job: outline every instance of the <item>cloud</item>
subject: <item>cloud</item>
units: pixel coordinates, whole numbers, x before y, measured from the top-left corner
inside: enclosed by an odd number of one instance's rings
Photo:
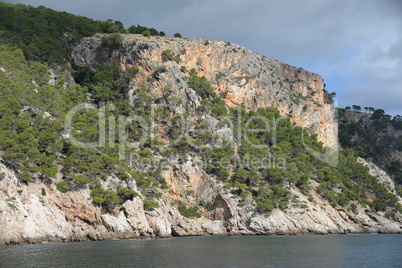
[[[105,20],[110,18],[122,21],[126,27],[135,24],[139,24],[165,31],[169,36],[179,31],[183,36],[197,38],[225,40],[242,45],[256,52],[283,62],[298,66],[322,75],[329,90],[338,92],[338,99],[341,106],[353,104],[366,105],[385,109],[386,112],[402,114],[402,107],[398,102],[402,101],[401,90],[402,77],[401,73],[402,37],[402,2],[398,0],[373,1],[359,0],[350,1],[346,0],[307,0],[303,1],[293,0],[274,1],[260,0],[176,0],[167,1],[157,0],[140,1],[104,0],[71,1],[35,0],[7,1],[8,2],[22,2],[36,6],[43,5],[58,10],[63,10],[97,19]]]
[[[342,96],[348,106],[358,103],[365,106],[371,106],[375,108],[385,108],[387,113],[392,114],[401,114],[402,108],[402,81],[401,77],[402,71],[402,38],[387,46],[381,46],[377,45],[371,46],[366,49],[349,61],[349,65],[344,71],[346,77],[348,71],[354,76],[349,79],[350,83]],[[360,84],[351,82],[358,80],[364,81]]]

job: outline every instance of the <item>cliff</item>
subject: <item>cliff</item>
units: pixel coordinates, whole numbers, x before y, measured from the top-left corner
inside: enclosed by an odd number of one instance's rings
[[[28,185],[21,184],[13,171],[0,164],[0,173],[2,177],[0,184],[0,227],[0,244],[16,244],[48,242],[68,242],[93,240],[162,237],[189,235],[242,235],[265,234],[336,234],[359,233],[400,233],[402,217],[397,221],[389,219],[384,213],[374,213],[359,206],[354,212],[338,207],[334,207],[313,190],[318,185],[314,184],[309,198],[296,189],[291,192],[300,197],[299,202],[304,206],[295,206],[286,211],[276,210],[270,215],[255,215],[248,211],[249,204],[242,208],[238,206],[239,198],[225,192],[223,187],[214,182],[204,173],[188,167],[186,164],[174,167],[187,172],[175,178],[165,176],[174,189],[165,192],[160,202],[161,206],[152,212],[144,212],[142,199],[137,197],[124,203],[113,215],[106,214],[102,215],[101,210],[91,203],[89,190],[74,191],[62,194],[48,181],[39,179]],[[205,213],[200,219],[190,219],[182,216],[176,207],[169,205],[170,201],[177,194],[184,194],[188,186],[197,193],[195,198],[207,198],[214,202],[215,209],[213,213]]]
[[[346,171],[329,167],[302,150],[304,141],[299,135],[304,132],[297,126],[309,128],[306,132],[316,133],[319,140],[326,146],[337,148],[337,124],[322,79],[319,75],[266,58],[237,45],[228,42],[155,37],[147,38],[137,35],[126,35],[113,47],[105,45],[105,35],[84,38],[72,47],[70,62],[75,70],[89,66],[85,74],[95,75],[103,67],[117,64],[115,77],[124,97],[136,114],[152,114],[144,103],[150,102],[153,110],[162,112],[151,136],[165,145],[160,148],[149,147],[135,151],[145,159],[145,154],[151,154],[147,163],[130,162],[130,171],[117,164],[104,164],[104,169],[94,173],[76,171],[81,161],[88,161],[88,155],[79,155],[76,150],[70,155],[68,141],[57,153],[57,173],[54,178],[40,172],[33,172],[32,179],[23,181],[20,171],[3,154],[0,160],[0,244],[33,243],[44,241],[78,241],[117,238],[140,238],[194,235],[366,233],[376,232],[401,233],[402,215],[387,204],[380,203],[382,192],[358,189],[359,177],[370,179],[370,185],[379,186],[387,174],[381,174],[382,180],[364,175],[376,166],[365,162],[368,168],[358,163]],[[289,126],[285,118],[282,132],[278,132],[286,141],[271,141],[277,137],[252,137],[273,142],[271,150],[261,152],[283,158],[289,165],[282,170],[277,167],[249,169],[245,172],[231,163],[227,169],[214,169],[202,162],[211,154],[218,158],[228,143],[234,148],[223,152],[229,155],[241,155],[246,149],[255,154],[259,149],[242,148],[234,130],[222,115],[239,105],[244,103],[245,113],[272,106],[277,108],[280,114],[290,118]],[[172,142],[175,128],[174,119],[183,115],[193,131],[196,124],[203,125],[209,135],[204,147],[176,145]],[[106,196],[98,197],[94,191],[100,189],[127,189],[132,191],[122,204],[106,205]],[[74,85],[71,78],[78,71],[52,69],[53,85],[64,76],[62,91]],[[133,126],[125,134],[119,133],[125,140],[133,134],[133,145],[141,133]],[[93,105],[97,104],[94,99],[100,86],[89,85],[93,88],[86,100]],[[208,90],[207,82],[222,97],[227,107],[212,93],[207,97],[202,97]],[[347,166],[354,158],[352,154],[340,157],[340,165]],[[65,141],[71,137],[70,129],[66,128],[57,134]],[[198,91],[189,85],[192,78],[206,90]],[[205,108],[206,104],[225,108],[214,114],[214,107]],[[120,107],[117,105],[109,110],[117,116]],[[67,169],[65,165],[73,158],[79,159]],[[169,153],[173,149],[180,154],[180,159]],[[267,109],[266,113],[278,119],[274,111]],[[67,182],[70,187],[66,191],[61,185]],[[157,203],[150,208],[149,199]],[[349,189],[362,192],[355,195]],[[82,176],[88,175],[90,182],[73,171]],[[309,146],[320,146],[312,141]],[[97,167],[103,161],[95,160]],[[109,121],[108,130],[114,125]],[[74,134],[78,135],[84,131],[79,130]],[[56,113],[45,115],[51,118]],[[379,170],[371,173],[379,175]],[[139,172],[147,173],[140,177]],[[136,117],[128,112],[130,118]]]
[[[334,107],[326,101],[328,95],[322,78],[318,75],[296,67],[290,66],[257,54],[241,46],[227,42],[221,41],[193,40],[172,38],[154,37],[147,38],[137,35],[126,35],[120,46],[125,51],[117,50],[112,50],[102,47],[101,36],[84,38],[81,43],[73,47],[72,59],[75,64],[94,67],[100,64],[111,64],[112,60],[117,60],[123,69],[133,67],[135,63],[140,69],[139,73],[132,82],[136,84],[145,83],[152,75],[156,67],[164,65],[168,68],[168,72],[163,74],[163,79],[151,85],[151,91],[160,96],[164,87],[169,83],[173,84],[175,91],[179,90],[185,80],[185,76],[180,71],[182,65],[189,69],[195,68],[200,76],[205,76],[212,84],[216,92],[222,96],[230,108],[243,103],[248,108],[254,110],[260,107],[276,107],[282,114],[290,117],[292,122],[300,126],[309,128],[318,135],[318,139],[327,147],[338,148],[337,134],[337,121],[334,111]],[[169,61],[164,64],[162,52],[169,49],[181,58],[180,62]],[[183,80],[179,83],[176,79]]]

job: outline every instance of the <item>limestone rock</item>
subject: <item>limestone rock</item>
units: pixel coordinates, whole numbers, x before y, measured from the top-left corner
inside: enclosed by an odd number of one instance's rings
[[[150,228],[143,208],[143,202],[140,197],[135,197],[132,201],[130,200],[126,201],[122,206],[124,208],[126,215],[127,220],[131,227],[141,233],[147,233],[149,228]]]
[[[112,216],[107,214],[101,216],[103,223],[108,230],[112,232],[119,233],[123,233],[131,231],[131,227],[128,223],[126,218],[125,217],[123,212],[121,211],[117,217]]]
[[[394,182],[393,181],[385,171],[381,169],[373,163],[371,161],[358,157],[357,161],[361,163],[365,166],[369,168],[369,171],[370,175],[377,177],[378,180],[389,190],[397,196],[399,195],[397,194],[396,194]],[[400,198],[399,199],[402,206],[402,199]]]
[[[206,232],[212,235],[225,235],[227,234],[226,229],[224,226],[224,225],[223,221],[217,220],[215,221],[210,221],[203,224],[202,223],[202,227],[205,231]]]
[[[204,40],[171,40],[167,42],[156,42],[152,41],[145,43],[137,42],[134,37],[127,36],[121,44],[127,49],[127,53],[114,55],[106,57],[106,53],[101,48],[101,37],[84,37],[81,42],[72,48],[72,58],[76,65],[94,66],[98,64],[109,64],[112,59],[117,59],[123,68],[130,68],[136,57],[140,57],[141,64],[139,74],[134,78],[137,84],[146,81],[155,67],[165,64],[168,68],[167,72],[163,74],[163,79],[174,87],[173,93],[183,100],[183,106],[173,107],[182,110],[186,105],[189,110],[199,106],[199,100],[192,90],[186,86],[184,74],[180,70],[182,65],[189,69],[195,68],[200,76],[204,76],[213,83],[216,93],[224,95],[226,103],[231,107],[237,107],[238,104],[242,103],[254,110],[260,107],[274,106],[284,115],[290,116],[291,120],[298,125],[311,128],[318,134],[319,139],[326,146],[337,148],[337,124],[335,116],[332,111],[333,107],[325,102],[327,93],[322,79],[319,75],[264,57],[238,45],[220,41],[209,41],[206,46]],[[173,61],[164,63],[161,56],[162,52],[168,48],[178,54],[182,60],[180,64]],[[163,88],[167,83],[159,83],[151,90],[158,95],[162,95]],[[144,44],[148,45],[144,48],[137,49]],[[187,105],[187,101],[192,102],[192,105]],[[223,74],[220,78],[218,74]],[[187,94],[188,98],[184,98]]]

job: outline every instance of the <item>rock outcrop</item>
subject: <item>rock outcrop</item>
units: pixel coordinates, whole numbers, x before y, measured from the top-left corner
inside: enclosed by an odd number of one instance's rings
[[[365,206],[358,204],[351,210],[332,205],[317,192],[318,183],[310,179],[308,183],[310,191],[302,192],[296,187],[287,187],[294,198],[294,204],[285,210],[275,209],[269,214],[255,213],[256,202],[251,196],[243,197],[234,194],[225,187],[224,183],[207,174],[202,168],[200,155],[190,154],[178,162],[167,156],[161,174],[168,186],[160,189],[161,195],[157,200],[159,206],[151,211],[144,211],[144,197],[139,190],[137,196],[126,201],[108,214],[92,201],[90,189],[83,187],[64,193],[60,192],[53,181],[39,175],[27,184],[17,177],[17,173],[0,158],[0,244],[37,243],[43,241],[77,241],[119,238],[151,238],[190,235],[300,234],[361,233],[381,232],[402,233],[402,217],[396,212],[392,219],[384,212],[373,213]],[[95,67],[100,64],[111,64],[112,60],[118,62],[121,70],[138,67],[138,74],[130,78],[128,96],[130,103],[134,105],[140,85],[147,83],[150,96],[156,99],[170,98],[168,107],[155,103],[156,108],[163,108],[174,114],[188,113],[190,120],[197,117],[196,108],[201,105],[201,98],[188,84],[188,74],[184,70],[194,68],[211,83],[216,93],[220,94],[230,108],[243,103],[247,109],[254,110],[260,107],[274,106],[284,115],[289,116],[294,124],[310,128],[326,146],[337,148],[337,123],[321,77],[301,69],[286,65],[259,55],[239,46],[227,42],[163,38],[150,38],[128,35],[123,40],[119,49],[111,49],[103,46],[99,36],[85,38],[72,48],[71,58],[75,65]],[[236,139],[232,129],[226,126],[216,127],[220,122],[210,115],[206,115],[204,120],[213,133],[221,139],[235,143]],[[126,187],[137,192],[136,180],[119,180],[116,174],[112,174],[99,183],[108,188]],[[189,207],[199,206],[200,217],[187,218],[178,209],[179,202]],[[162,58],[162,52],[170,50],[181,58],[167,61]],[[156,68],[164,66],[166,70],[156,73]],[[373,176],[382,176],[377,169]],[[204,207],[198,204],[210,204]],[[62,180],[60,175],[56,180]]]
[[[369,168],[369,174],[377,178],[380,182],[382,184],[392,193],[399,198],[400,201],[402,201],[401,197],[397,194],[395,188],[395,184],[394,182],[386,172],[380,168],[370,161],[360,157],[356,159],[365,166]]]
[[[241,46],[227,42],[217,41],[196,40],[160,38],[141,39],[137,36],[128,35],[122,42],[123,54],[117,50],[110,51],[102,46],[100,37],[92,37],[84,38],[81,43],[73,47],[72,58],[75,64],[94,67],[99,64],[110,64],[112,60],[117,60],[123,69],[133,67],[135,61],[141,70],[132,82],[134,86],[147,81],[152,75],[155,68],[164,65],[169,69],[153,86],[152,91],[157,95],[161,95],[164,87],[169,83],[173,85],[173,91],[178,92],[184,91],[180,98],[185,101],[182,97],[193,93],[186,88],[183,80],[184,74],[180,71],[182,65],[188,69],[195,68],[200,76],[204,76],[213,84],[215,91],[222,95],[229,107],[235,107],[243,103],[249,108],[254,110],[260,107],[274,106],[284,115],[289,116],[295,124],[312,129],[325,146],[337,148],[337,121],[331,104],[327,103],[328,94],[325,89],[325,84],[320,76],[307,71],[301,68],[297,68],[257,54]],[[168,49],[180,56],[181,62],[170,61],[164,63],[162,52]],[[197,101],[193,98],[197,106]]]
[[[0,173],[2,177],[0,184],[0,245],[9,244],[38,243],[43,241],[62,242],[112,239],[143,238],[197,235],[242,235],[265,234],[334,234],[357,233],[402,233],[402,217],[397,221],[390,220],[384,213],[374,213],[359,206],[355,212],[347,211],[340,207],[333,207],[313,190],[309,191],[312,197],[308,198],[297,190],[292,190],[304,206],[290,208],[286,213],[278,209],[269,215],[256,215],[248,211],[248,206],[238,207],[238,198],[224,191],[222,187],[211,181],[212,189],[209,196],[221,211],[217,210],[215,215],[204,214],[201,218],[184,218],[175,207],[166,202],[172,197],[166,192],[161,202],[160,207],[151,212],[144,212],[142,201],[139,197],[126,201],[119,210],[103,215],[100,208],[94,206],[89,199],[89,190],[60,193],[53,184],[49,185],[46,181],[38,178],[28,186],[20,183],[14,172],[8,168],[4,164],[0,164]],[[195,191],[201,190],[196,187]]]

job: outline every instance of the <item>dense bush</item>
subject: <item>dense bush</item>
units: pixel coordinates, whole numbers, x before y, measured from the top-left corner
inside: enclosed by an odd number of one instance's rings
[[[188,84],[193,89],[202,97],[200,98],[209,98],[217,96],[212,87],[206,78],[197,76],[196,70],[191,68],[190,72],[190,76]]]
[[[167,49],[162,52],[162,60],[165,61],[176,61],[177,63],[181,62],[181,60],[180,55],[176,55],[172,50],[168,49]]]
[[[101,38],[101,42],[102,46],[111,49],[118,49],[120,46],[120,42],[122,41],[122,37],[118,34],[114,34],[110,36],[104,36]]]
[[[144,200],[144,209],[148,211],[151,211],[158,207],[159,207],[159,205],[156,201],[152,200]]]
[[[134,34],[144,34],[144,32],[148,32],[150,34],[148,35],[159,36],[165,36],[165,33],[162,31],[157,31],[157,30],[153,28],[149,28],[144,26],[138,25],[137,26],[133,25],[129,27],[128,26],[127,30],[129,33]]]
[[[188,209],[186,206],[183,202],[179,202],[178,207],[180,214],[185,217],[190,218],[199,218],[202,216],[194,209],[196,208],[189,207]]]

